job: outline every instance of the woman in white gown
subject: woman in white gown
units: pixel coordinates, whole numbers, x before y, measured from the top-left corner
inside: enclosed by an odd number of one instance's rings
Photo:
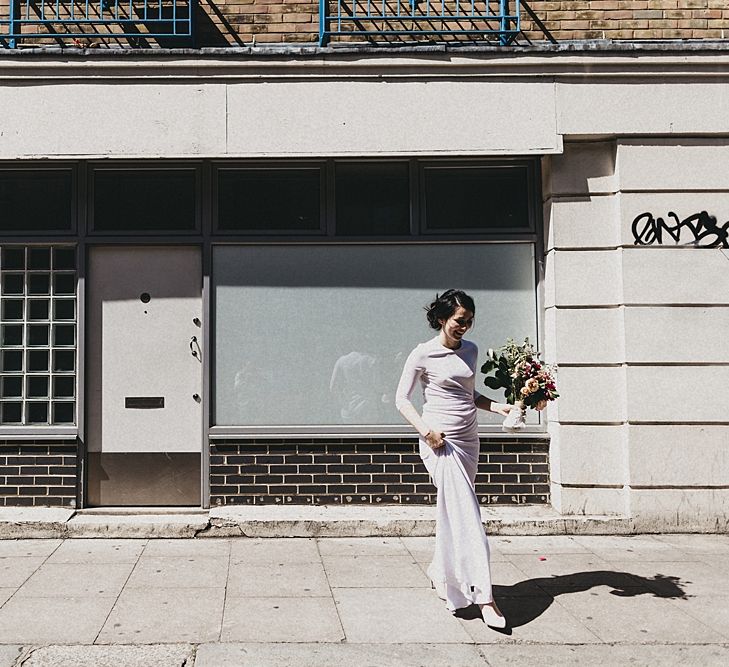
[[[426,311],[430,326],[440,332],[436,337],[417,346],[407,358],[396,393],[396,407],[420,434],[419,449],[420,455],[437,489],[436,543],[434,557],[428,572],[434,587],[451,611],[478,603],[486,623],[493,627],[505,627],[506,621],[493,600],[491,585],[488,541],[482,524],[479,506],[474,487],[480,448],[477,427],[477,407],[506,415],[512,406],[494,402],[475,391],[475,375],[478,351],[475,344],[462,338],[472,325],[475,311],[472,298],[460,290],[449,290],[436,298]],[[418,381],[422,386],[424,401],[422,417],[409,400]]]

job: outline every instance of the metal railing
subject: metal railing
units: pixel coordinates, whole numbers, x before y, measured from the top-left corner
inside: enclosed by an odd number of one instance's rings
[[[0,45],[10,48],[16,48],[19,39],[46,39],[64,44],[71,40],[82,45],[91,40],[101,39],[106,40],[118,38],[143,42],[147,39],[193,39],[196,0],[8,0],[8,4],[0,8],[5,11],[0,16]]]
[[[501,45],[506,45],[512,42],[520,31],[520,0],[320,0],[320,45],[325,45],[332,36],[360,36],[375,40],[396,38],[402,36],[414,37],[421,36],[437,36],[441,39],[462,37],[477,40],[490,39]]]

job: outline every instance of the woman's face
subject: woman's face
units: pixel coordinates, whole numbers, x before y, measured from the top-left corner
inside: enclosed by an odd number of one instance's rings
[[[458,343],[468,330],[473,325],[474,313],[459,305],[449,319],[439,320],[446,341]]]

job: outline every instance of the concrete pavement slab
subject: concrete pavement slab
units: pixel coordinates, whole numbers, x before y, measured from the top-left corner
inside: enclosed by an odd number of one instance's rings
[[[4,587],[19,587],[42,565],[45,560],[44,556],[38,557],[35,556],[31,557],[8,557],[0,558],[0,581]]]
[[[0,608],[17,590],[17,588],[0,588]]]
[[[192,556],[215,557],[229,557],[231,548],[231,541],[227,539],[204,540],[186,539],[155,539],[147,541],[143,553],[144,557],[155,556],[159,557]]]
[[[584,645],[580,646],[566,645],[539,645],[533,646],[523,645],[513,646],[496,645],[479,647],[492,667],[499,667],[507,665],[537,667],[554,667],[554,665],[580,667],[603,667],[609,665],[631,665],[631,667],[674,667],[691,665],[705,667],[722,667],[729,663],[729,646],[631,645],[626,646],[614,645]]]
[[[657,535],[653,537],[657,540],[671,546],[687,554],[704,555],[721,555],[729,552],[729,535],[723,534],[696,534],[688,535],[670,534],[668,535]]]
[[[493,536],[488,539],[494,549],[506,555],[517,554],[570,554],[577,553],[588,554],[590,550],[576,541],[573,537],[561,535],[554,536],[546,535],[539,536]]]
[[[432,560],[435,547],[435,537],[403,537],[399,539],[408,552],[416,562],[420,563],[429,564]]]
[[[114,598],[98,597],[35,598],[14,596],[0,609],[0,643],[29,644],[69,644],[74,643],[89,644],[93,642],[107,617],[114,603]]]
[[[318,540],[319,550],[322,556],[392,556],[396,555],[403,556],[409,555],[403,543],[396,537],[384,537],[382,538],[323,538]]]
[[[399,588],[412,587],[419,588],[426,587],[430,588],[430,581],[420,566],[412,560],[411,555],[401,556],[323,556],[322,559],[330,585],[334,588]]]
[[[405,645],[381,644],[319,644],[303,643],[291,644],[244,644],[206,644],[198,648],[194,667],[289,667],[293,665],[300,667],[321,667],[325,665],[342,665],[362,667],[401,667],[405,665],[417,665],[421,667],[455,667],[487,665],[476,645],[410,644]]]
[[[669,561],[696,560],[694,557],[677,548],[650,535],[628,536],[606,538],[601,536],[576,536],[573,540],[587,548],[594,554],[607,561],[626,561],[636,560]]]
[[[641,584],[659,595],[678,597],[674,592],[677,588],[686,596],[715,595],[722,595],[729,596],[729,577],[712,565],[702,561],[656,562],[646,561],[613,562],[612,567],[631,573]]]
[[[51,564],[46,562],[18,589],[17,596],[42,598],[49,597],[78,597],[87,596],[118,597],[134,566],[134,563],[104,563],[100,564],[74,563]]]
[[[497,631],[487,626],[477,614],[477,607],[471,607],[465,612],[459,612],[461,624],[476,643],[511,643],[516,642],[539,643],[598,643],[602,641],[582,623],[574,617],[563,607],[555,603],[554,598],[543,595],[538,597],[498,598],[497,602],[502,612],[508,620],[510,631],[506,632]]]
[[[175,643],[198,643],[218,641],[224,604],[224,588],[166,588],[132,589],[126,588],[121,594],[98,637],[96,644],[121,643],[138,644]]]
[[[14,667],[19,657],[23,652],[23,647],[21,646],[7,645],[9,646],[0,646],[0,667]]]
[[[429,564],[432,560],[435,547],[435,537],[401,537],[401,541],[408,551],[418,563]],[[498,550],[494,545],[493,539],[489,538],[491,562],[504,562],[508,558]]]
[[[114,646],[55,646],[35,648],[23,663],[23,667],[182,667],[193,664],[194,647],[188,644],[173,645],[131,646],[126,645]]]
[[[228,557],[202,557],[196,556],[154,557],[147,557],[143,555],[137,563],[125,587],[130,588],[225,588],[228,570]]]
[[[729,579],[729,558],[726,556],[729,555],[729,548],[724,554],[707,555],[703,554],[697,554],[696,557],[700,562],[710,565],[717,573],[721,573],[725,578]]]
[[[724,637],[679,609],[668,600],[643,594],[623,597],[611,595],[604,591],[582,591],[562,595],[556,598],[556,602],[561,605],[596,635],[605,642],[658,643],[720,643],[725,641]]]
[[[472,643],[471,639],[455,617],[447,611],[444,604],[431,589],[404,588],[375,589],[349,589],[341,588],[333,591],[338,611],[348,643]]]
[[[47,563],[135,563],[141,554],[148,540],[90,539],[78,538],[80,539],[65,540],[49,557]]]
[[[510,561],[530,578],[537,578],[589,571],[606,570],[616,570],[614,566],[594,555],[589,554],[569,554],[525,555],[509,555]]]
[[[344,638],[334,603],[330,597],[312,598],[230,598],[226,600],[221,638],[222,642],[341,642]]]
[[[729,596],[703,595],[699,596],[692,596],[685,599],[674,599],[670,600],[672,604],[682,611],[720,634],[729,642]]]
[[[0,539],[0,558],[11,557],[48,557],[64,542],[60,539]]]
[[[228,577],[227,590],[227,597],[321,597],[330,595],[330,589],[322,564],[318,563],[294,563],[263,565],[248,565],[244,563],[231,563]]]
[[[274,539],[252,538],[241,538],[232,540],[231,545],[231,563],[244,563],[254,565],[263,565],[271,563],[279,564],[286,563],[309,563],[320,562],[319,550],[315,539],[311,538],[282,538]]]

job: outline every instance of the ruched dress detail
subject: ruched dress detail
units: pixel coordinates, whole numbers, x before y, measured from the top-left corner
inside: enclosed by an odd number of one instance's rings
[[[451,611],[474,604],[487,604],[492,602],[489,548],[475,491],[475,479],[478,465],[480,445],[478,436],[475,400],[479,395],[475,390],[475,374],[478,352],[475,344],[462,339],[460,348],[454,350],[443,346],[437,338],[418,345],[407,358],[396,394],[397,408],[409,403],[416,386],[420,382],[424,400],[422,417],[431,430],[445,433],[445,445],[434,451],[421,436],[419,443],[419,453],[437,490],[436,544],[433,560],[428,569],[428,574],[438,593]]]

